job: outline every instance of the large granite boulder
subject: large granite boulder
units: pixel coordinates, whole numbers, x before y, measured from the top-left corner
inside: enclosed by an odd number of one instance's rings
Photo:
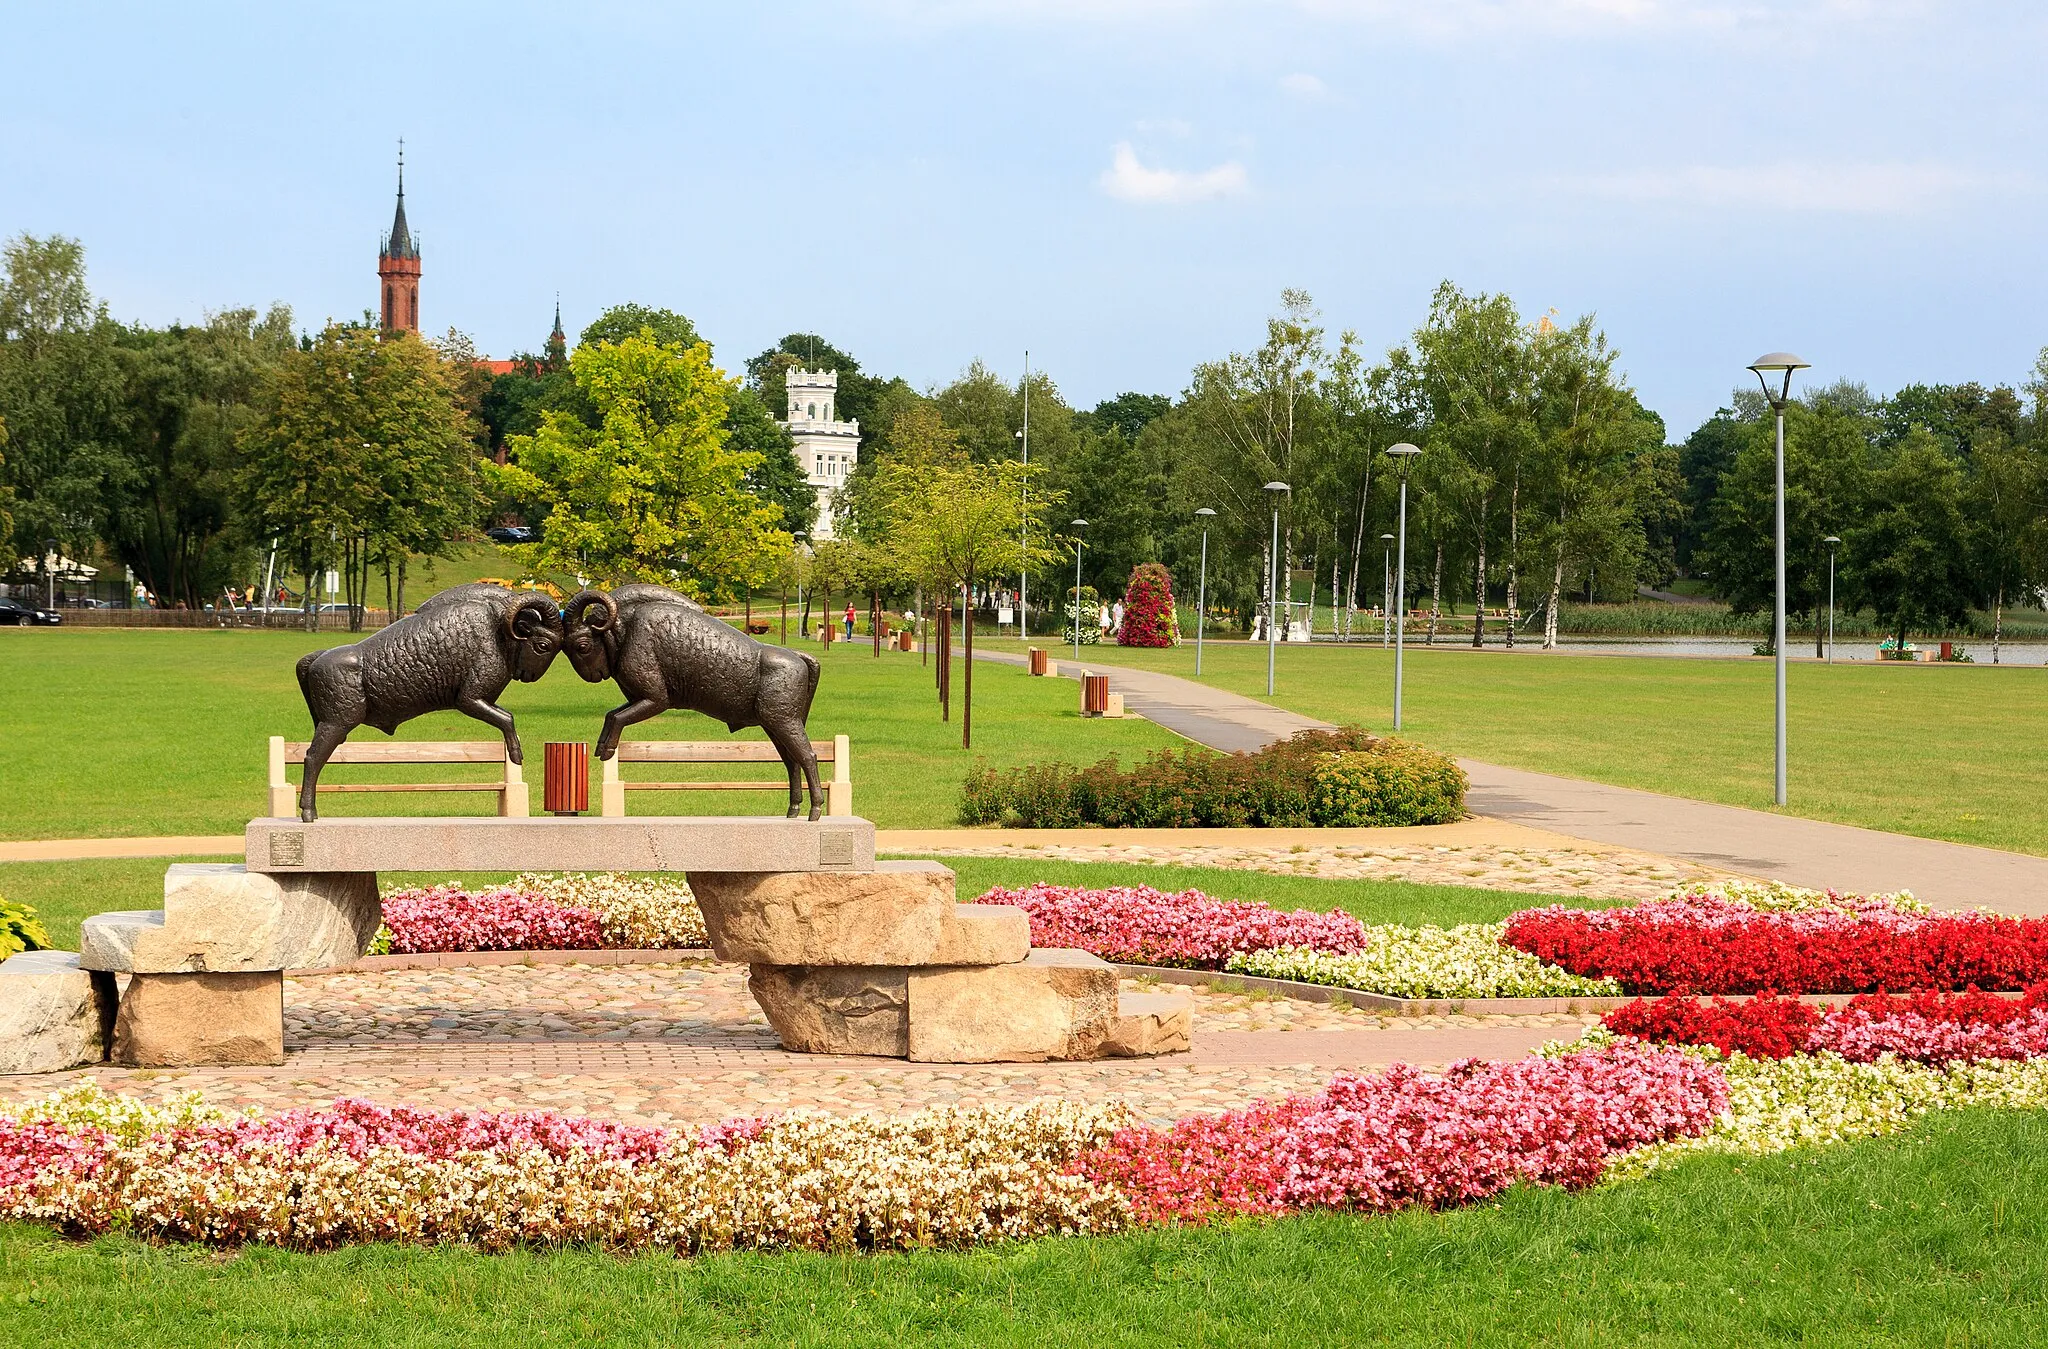
[[[113,976],[84,970],[76,953],[53,951],[19,952],[0,963],[0,1074],[48,1073],[104,1061],[114,1021],[116,994]]]
[[[1024,962],[990,967],[911,970],[907,983],[909,1023],[908,1058],[927,1062],[1029,1062],[1099,1058],[1117,1017],[1118,981],[1115,970],[1099,958],[1077,949],[1035,949]]]
[[[278,1065],[283,1063],[282,973],[274,972],[136,973],[122,996],[114,1028],[112,1061],[123,1066],[163,1067]]]
[[[873,871],[756,873],[692,872],[689,879],[719,959],[759,965],[889,967],[1004,964],[1023,960],[1029,949],[1029,920],[1021,908],[956,904],[953,872],[931,861],[883,861]]]
[[[240,864],[177,863],[167,868],[163,910],[102,913],[86,920],[81,929],[81,959],[86,969],[151,974],[245,972],[326,967],[350,963],[368,949],[382,919],[374,873],[251,874]]]

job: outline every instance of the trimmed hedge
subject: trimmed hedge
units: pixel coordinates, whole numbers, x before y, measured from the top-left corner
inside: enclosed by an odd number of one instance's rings
[[[1448,756],[1351,726],[1331,732],[1304,732],[1252,754],[1223,755],[1197,749],[1159,751],[1128,770],[1111,758],[1084,768],[1057,761],[1002,771],[979,767],[964,782],[959,814],[962,824],[1044,828],[1101,827],[1293,827],[1433,824],[1451,822],[1464,816],[1465,775]]]

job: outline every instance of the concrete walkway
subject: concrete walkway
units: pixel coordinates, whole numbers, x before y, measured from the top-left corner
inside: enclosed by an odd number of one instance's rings
[[[1471,783],[1467,806],[1480,817],[1519,823],[1577,839],[1597,841],[1793,885],[1860,893],[1906,889],[1939,908],[1987,907],[2017,915],[2048,916],[2048,859],[1705,802],[1461,759]],[[1198,742],[1226,752],[1252,750],[1302,729],[1329,729],[1328,724],[1183,678],[1083,659],[1086,669],[1111,675],[1111,689],[1123,693],[1126,708]],[[989,659],[1021,664],[1022,657],[990,652]]]

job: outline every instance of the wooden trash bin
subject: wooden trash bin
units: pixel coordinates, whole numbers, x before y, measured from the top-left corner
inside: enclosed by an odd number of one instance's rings
[[[1028,673],[1032,676],[1043,676],[1047,675],[1048,655],[1046,649],[1038,647],[1029,647],[1028,652]]]
[[[589,745],[584,742],[546,742],[544,746],[543,785],[544,810],[554,815],[575,815],[589,810]]]
[[[900,651],[911,652],[915,650],[915,633],[911,630],[906,628],[897,634],[897,644]]]
[[[1107,714],[1109,703],[1109,677],[1105,674],[1092,674],[1084,672],[1081,679],[1082,689],[1081,711],[1083,716],[1098,717]]]

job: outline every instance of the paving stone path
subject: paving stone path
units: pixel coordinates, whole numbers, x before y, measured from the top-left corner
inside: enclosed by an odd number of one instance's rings
[[[781,1050],[746,990],[744,966],[689,961],[665,966],[508,965],[313,975],[286,980],[287,1062],[280,1068],[165,1070],[94,1069],[56,1075],[0,1079],[0,1099],[28,1098],[89,1077],[110,1089],[159,1101],[196,1088],[221,1106],[276,1109],[324,1104],[341,1095],[440,1108],[549,1109],[664,1125],[696,1124],[801,1106],[840,1113],[899,1113],[941,1103],[1124,1099],[1144,1118],[1160,1121],[1322,1086],[1335,1071],[1405,1061],[1435,1068],[1464,1057],[1517,1057],[1546,1040],[1573,1037],[1592,1015],[1387,1017],[1333,1005],[1191,988],[1196,1005],[1195,1053],[1170,1059],[1035,1065],[921,1065],[898,1061],[789,1054]]]

